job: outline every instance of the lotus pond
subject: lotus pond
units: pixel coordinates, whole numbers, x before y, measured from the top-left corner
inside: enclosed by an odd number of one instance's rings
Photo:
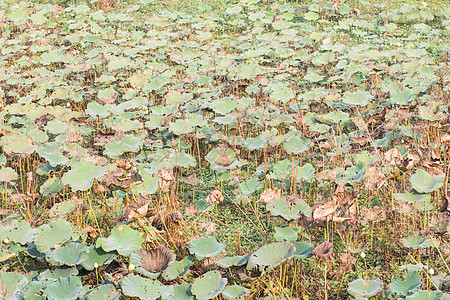
[[[306,3],[268,0],[218,1],[161,1],[157,0],[103,1],[7,1],[0,2],[0,245],[0,299],[329,299],[450,299],[449,237],[450,205],[448,192],[450,132],[449,115],[450,64],[449,55],[450,7],[449,3],[387,3],[371,1],[311,1]]]

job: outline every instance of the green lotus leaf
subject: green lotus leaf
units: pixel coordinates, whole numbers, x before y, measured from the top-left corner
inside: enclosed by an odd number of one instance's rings
[[[178,135],[180,135],[194,132],[195,130],[194,126],[187,120],[178,119],[173,123],[169,123],[169,130],[175,134]]]
[[[416,96],[413,90],[411,89],[406,88],[402,90],[398,90],[391,93],[390,99],[393,104],[401,105],[405,105],[412,100],[414,100]]]
[[[226,97],[211,102],[209,105],[210,108],[214,110],[214,112],[224,115],[226,115],[233,111],[238,106],[237,102],[232,100],[231,97]]]
[[[185,276],[189,270],[190,267],[193,263],[193,258],[189,256],[186,256],[188,257],[184,257],[181,261],[175,261],[168,265],[166,269],[163,271],[162,276],[165,280],[169,281],[173,280],[177,278],[181,278]]]
[[[122,279],[120,283],[122,291],[125,296],[136,297],[143,299],[158,299],[160,296],[160,292],[159,290],[161,286],[161,282],[148,279],[132,274],[130,274]]]
[[[318,20],[319,16],[317,13],[311,11],[309,12],[308,12],[304,14],[304,18],[307,20]]]
[[[309,150],[312,144],[311,140],[307,139],[308,138],[303,139],[298,135],[294,135],[294,136],[284,142],[283,145],[284,148],[288,154],[299,154]]]
[[[96,265],[101,266],[109,263],[113,261],[117,256],[116,252],[115,251],[111,252],[105,252],[102,248],[98,247],[95,247],[91,245],[92,246],[87,246],[86,250],[83,254],[83,258],[82,259],[81,264],[85,269],[90,271],[94,269]]]
[[[54,197],[58,192],[62,190],[64,186],[61,181],[61,180],[55,177],[51,177],[53,178],[50,178],[45,182],[41,185],[40,190],[41,194],[44,196],[50,195]]]
[[[269,244],[261,247],[255,251],[250,255],[246,269],[249,270],[259,270],[260,272],[273,270],[275,268],[283,262],[293,256],[295,252],[295,247],[292,243],[288,242],[278,242],[276,243]]]
[[[222,277],[219,271],[215,270],[214,271],[210,271],[204,274],[200,277],[195,279],[192,285],[191,293],[199,300],[206,300],[211,299],[217,296],[223,289],[227,283],[227,279]]]
[[[73,211],[76,207],[78,205],[82,202],[80,201],[67,200],[62,202],[57,203],[50,209],[49,214],[52,219],[61,218],[65,217],[66,216]]]
[[[112,59],[109,61],[108,68],[111,72],[112,71],[127,67],[130,63],[130,61],[126,58],[122,57],[118,57],[113,59]]]
[[[342,101],[347,104],[352,105],[364,106],[368,104],[373,98],[373,97],[370,93],[366,91],[358,90],[358,91],[351,93],[353,92],[346,91],[343,96]]]
[[[77,276],[79,272],[78,273],[77,267],[67,267],[63,266],[65,267],[58,267],[52,270],[48,269],[44,271],[38,275],[38,279],[41,281],[49,281],[53,282],[59,279],[59,278]]]
[[[362,279],[357,279],[351,282],[350,282],[347,291],[354,297],[359,298],[357,297],[363,298],[361,297],[369,298],[375,295],[381,291],[383,287],[383,282],[379,279],[366,280]]]
[[[37,281],[35,280],[30,282],[20,291],[20,295],[23,299],[36,300],[41,300],[43,296],[42,291],[52,282],[44,281]]]
[[[296,249],[295,253],[293,254],[293,258],[299,259],[303,259],[310,256],[311,255],[311,251],[314,249],[314,245],[311,244],[307,242],[293,242],[294,245]]]
[[[406,297],[406,300],[437,300],[441,299],[442,292],[438,290],[434,291],[422,290],[418,290],[413,294]]]
[[[242,6],[238,5],[232,5],[228,7],[225,12],[228,14],[237,14],[243,10]]]
[[[239,184],[239,192],[244,195],[247,196],[249,196],[255,192],[258,188],[261,182],[259,181],[257,177],[254,177],[249,179],[244,182]]]
[[[278,83],[271,87],[271,92],[269,96],[270,100],[275,103],[279,101],[283,102],[281,103],[285,103],[287,102],[295,97],[295,95],[290,87],[285,83]]]
[[[412,293],[419,287],[421,283],[421,279],[417,271],[413,271],[415,272],[410,272],[406,274],[405,279],[402,279],[397,277],[390,283],[389,290],[399,296],[407,296],[407,295]]]
[[[225,299],[237,299],[243,297],[247,294],[248,290],[248,289],[238,285],[233,285],[229,286],[226,286],[222,291],[222,295],[224,298]]]
[[[4,234],[0,233],[0,237],[4,238],[7,237],[11,242],[18,243],[24,245],[28,244],[32,242],[35,236],[38,231],[38,229],[31,228],[31,226],[27,221],[22,221],[14,220],[10,225],[1,228],[5,230]]]
[[[412,203],[423,202],[429,202],[431,199],[431,194],[427,193],[416,193],[407,192],[403,193],[394,193],[393,195],[394,199],[404,202]]]
[[[111,112],[110,111],[110,106],[109,104],[103,105],[99,104],[96,102],[89,102],[85,111],[88,115],[93,116],[97,116],[101,118],[105,118],[109,116]]]
[[[292,205],[283,197],[279,198],[275,198],[273,202],[267,204],[267,208],[271,213],[272,215],[276,216],[280,216],[288,221],[300,218],[300,215],[303,214],[308,217],[311,213],[311,209],[307,203],[301,198],[296,199],[295,203],[296,204]]]
[[[19,299],[18,294],[23,287],[26,286],[29,281],[25,275],[14,272],[2,272],[0,275],[0,285],[2,288],[1,295],[3,299]]]
[[[254,150],[261,149],[267,147],[268,142],[267,142],[266,138],[262,135],[258,135],[257,137],[251,138],[246,138],[243,144],[243,147],[247,149],[252,151]]]
[[[107,238],[98,238],[96,246],[98,247],[102,247],[104,251],[108,252],[116,250],[120,254],[124,256],[129,256],[133,251],[137,251],[142,247],[143,239],[141,233],[132,229],[126,225],[118,225],[112,229],[110,236]]]
[[[297,232],[290,227],[283,227],[285,228],[277,227],[276,225],[275,230],[274,237],[276,241],[285,241],[283,240],[290,241],[294,241],[298,239],[298,235]]]
[[[303,180],[308,181],[312,179],[315,172],[315,168],[309,163],[307,163],[301,167],[297,167],[296,170],[296,177],[297,181],[299,180]]]
[[[234,116],[230,114],[227,115],[218,117],[217,117],[212,120],[214,122],[223,125],[231,126],[235,124],[236,124],[237,120],[238,119]]]
[[[334,60],[335,56],[333,52],[331,51],[320,51],[320,52],[316,54],[312,60],[312,63],[316,65],[316,66],[320,66],[325,65]]]
[[[238,256],[226,257],[216,262],[216,264],[224,268],[234,267],[235,266],[237,267],[242,266],[246,264],[248,260],[248,256],[246,255],[242,255],[244,256]]]
[[[415,235],[408,237],[402,239],[402,244],[406,247],[415,249],[422,248],[426,248],[431,247],[433,246],[433,242],[428,238],[427,237],[423,237],[419,234],[420,235]]]
[[[261,66],[255,63],[251,63],[249,64],[243,64],[238,67],[236,75],[238,79],[248,79],[252,78],[260,73],[262,70]]]
[[[42,253],[46,253],[57,247],[61,246],[64,242],[71,240],[76,240],[79,236],[72,231],[71,223],[63,219],[59,219],[43,225],[39,227],[39,231],[36,235],[34,242],[38,251]]]
[[[104,154],[111,158],[116,158],[126,152],[138,152],[141,148],[143,142],[140,136],[128,135],[127,135],[121,140],[113,140],[105,144],[105,149]]]
[[[119,300],[122,296],[120,292],[111,284],[102,284],[97,287],[88,293],[87,294],[87,299],[92,300]]]
[[[213,237],[201,237],[190,242],[188,249],[189,249],[190,253],[195,254],[196,260],[201,260],[206,257],[213,257],[217,255],[222,252],[226,245],[225,243],[220,243]]]
[[[71,170],[67,172],[62,176],[61,180],[64,185],[68,185],[72,188],[73,192],[79,191],[80,190],[84,191],[88,190],[92,186],[94,179],[101,177],[105,171],[103,167],[96,166],[95,164],[89,161],[80,161],[74,163]]]
[[[49,299],[62,300],[72,300],[76,299],[80,296],[83,291],[83,287],[81,281],[79,277],[69,276],[71,277],[67,277],[59,278],[54,282],[48,285],[44,291],[44,295]]]
[[[124,132],[133,131],[141,129],[143,126],[141,122],[137,120],[123,119],[117,123],[112,126],[112,127],[115,131],[119,131]]]
[[[326,77],[322,75],[321,75],[316,72],[310,72],[310,70],[308,70],[308,72],[304,77],[305,80],[312,82],[318,82],[324,79]]]
[[[46,131],[47,131],[52,134],[57,135],[64,133],[66,133],[68,129],[68,127],[67,123],[60,120],[55,119],[47,123],[46,128],[45,126]]]
[[[418,192],[419,193],[430,193],[440,188],[444,183],[444,176],[442,175],[431,175],[427,172],[421,169],[417,169],[415,173],[411,176],[410,180],[412,188]]]
[[[161,286],[160,291],[162,300],[193,300],[194,298],[191,292],[191,286],[187,283],[181,283],[183,284],[178,284],[165,286]]]
[[[23,134],[17,134],[19,135],[3,136],[1,137],[0,141],[0,145],[3,144],[3,149],[5,153],[10,154],[8,153],[25,154],[31,154],[37,150],[37,146],[33,144],[27,136]]]
[[[53,265],[62,265],[75,266],[82,263],[84,257],[83,255],[87,249],[85,245],[81,243],[77,242],[70,242],[65,245],[57,248],[49,253],[47,253],[46,259]]]

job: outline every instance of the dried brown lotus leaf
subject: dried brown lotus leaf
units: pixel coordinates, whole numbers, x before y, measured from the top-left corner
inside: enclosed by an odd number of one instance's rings
[[[24,204],[27,202],[32,202],[33,200],[34,199],[30,196],[20,193],[13,193],[7,198],[8,204],[8,205],[12,206]]]
[[[215,163],[220,166],[227,167],[231,165],[234,161],[235,160],[233,155],[225,150],[227,150],[226,148],[222,148],[219,153],[215,156],[213,160],[214,162]]]
[[[199,179],[195,173],[192,174],[184,180],[185,183],[190,185],[195,186],[199,185],[202,181],[203,180]]]
[[[448,145],[450,145],[450,134],[446,134],[442,136],[440,140],[441,144]]]
[[[200,225],[199,226],[200,230],[204,230],[206,235],[208,235],[214,233],[216,224],[212,222],[205,222],[207,223],[202,222],[198,224]]]
[[[259,201],[268,204],[266,203],[271,203],[276,198],[281,198],[281,190],[277,188],[275,189],[268,188],[262,192],[260,196]]]
[[[161,178],[163,180],[168,182],[176,180],[175,179],[173,168],[169,167],[166,167],[162,169],[158,171],[159,172],[155,175]]]
[[[367,189],[371,191],[377,189],[381,188],[387,179],[385,175],[376,167],[370,167],[367,173],[368,174],[368,178],[365,182]]]
[[[164,270],[173,259],[174,259],[175,255],[172,250],[163,245],[159,245],[158,247],[150,250],[142,249],[140,250],[142,267],[149,272],[154,273],[158,273]]]
[[[323,260],[328,260],[332,258],[333,256],[333,244],[327,241],[325,241],[314,248],[311,252],[311,254],[317,257],[318,259]]]
[[[224,200],[224,196],[223,195],[218,189],[214,189],[206,198],[205,201],[210,204],[215,203],[219,203],[223,201]]]
[[[343,182],[339,182],[334,192],[333,199],[334,200],[340,205],[345,205],[353,203],[355,199],[355,196],[347,190],[347,188]]]
[[[89,237],[93,238],[97,238],[99,234],[97,229],[96,229],[89,225],[87,225],[82,231],[87,233],[89,236]]]
[[[362,219],[361,222],[364,226],[368,221],[376,223],[382,221],[386,219],[386,213],[384,208],[380,206],[375,206],[370,208],[362,207],[361,210]]]
[[[426,229],[426,233],[430,232],[442,234],[446,232],[448,232],[448,230],[450,226],[450,216],[448,212],[442,212],[432,216],[430,223],[427,230]]]
[[[347,168],[352,166],[354,164],[347,158],[345,158],[342,165],[343,168]]]
[[[321,172],[316,175],[316,179],[319,180],[331,181],[336,179],[337,174],[337,170],[336,168],[332,170],[325,170]]]
[[[385,151],[384,158],[386,164],[392,165],[396,165],[401,161],[402,157],[402,156],[400,152],[397,148],[394,148],[390,150],[386,152]]]
[[[190,216],[195,214],[199,211],[198,210],[194,205],[191,205],[185,208],[185,213],[184,211],[185,215],[186,215]]]
[[[337,207],[337,202],[334,200],[333,200],[318,205],[314,210],[312,215],[314,220],[324,219],[325,218],[330,215],[331,215],[336,211]]]
[[[350,139],[361,146],[363,146],[369,143],[370,143],[371,139],[369,137],[361,136],[356,136]]]
[[[350,217],[341,217],[332,215],[331,217],[331,221],[335,222],[336,223],[341,223],[345,221],[353,219]]]
[[[356,263],[357,259],[350,254],[351,253],[346,252],[339,254],[339,260],[342,264],[349,265],[354,265]]]
[[[149,208],[151,201],[150,199],[142,197],[140,197],[129,205],[125,210],[125,216],[126,214],[128,220],[130,220],[133,218],[140,219],[138,218],[149,217],[154,215],[158,212],[156,211],[158,210]]]
[[[123,169],[128,170],[132,168],[133,166],[133,160],[127,161],[129,160],[117,159],[115,162],[116,166]]]

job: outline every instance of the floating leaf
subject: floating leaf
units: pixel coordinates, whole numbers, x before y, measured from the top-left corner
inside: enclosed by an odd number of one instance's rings
[[[217,296],[223,289],[227,283],[227,279],[222,277],[219,271],[213,270],[215,271],[210,271],[204,274],[200,277],[195,279],[191,290],[192,294],[196,296],[196,299],[201,300],[206,300],[211,299]]]
[[[359,297],[369,298],[375,295],[381,291],[383,287],[383,282],[379,279],[366,280],[362,279],[357,279],[351,282],[350,282],[347,291],[353,296],[358,298]]]
[[[41,226],[34,240],[37,250],[44,253],[48,252],[52,249],[58,247],[65,242],[71,239],[75,239],[78,237],[73,231],[71,227],[71,223],[63,219],[57,219],[57,220]]]
[[[65,277],[59,278],[54,282],[47,286],[44,292],[48,299],[63,300],[69,300],[76,299],[80,296],[83,291],[83,287],[81,281],[79,277],[69,276],[71,277]]]
[[[165,280],[169,281],[173,280],[177,278],[181,278],[185,276],[189,270],[190,267],[193,263],[193,258],[189,256],[186,256],[188,257],[184,257],[181,261],[175,261],[168,265],[166,269],[163,271],[162,275]]]
[[[284,241],[282,240],[290,241],[294,241],[298,239],[298,235],[296,231],[295,231],[290,227],[286,227],[282,228],[278,227],[275,227],[275,230],[274,237],[276,241]]]
[[[279,242],[262,246],[250,255],[247,266],[247,270],[259,269],[259,271],[269,271],[273,269],[279,265],[286,260],[290,258],[294,255],[295,251],[295,247],[292,243],[286,242]]]
[[[133,297],[137,297],[141,299],[158,299],[160,296],[160,292],[159,290],[161,285],[159,281],[155,281],[150,279],[148,279],[132,274],[130,274],[122,279],[120,283],[122,290],[123,294],[127,296]]]
[[[46,258],[51,264],[56,265],[62,265],[75,266],[79,264],[83,261],[84,255],[83,255],[86,250],[86,248],[84,244],[77,242],[70,242],[65,245],[57,248],[53,251],[47,254]]]
[[[225,299],[236,299],[242,297],[244,297],[248,291],[249,290],[245,288],[238,285],[230,285],[232,286],[227,286],[223,289],[222,294],[222,295],[224,298]]]
[[[97,287],[88,293],[87,294],[87,298],[90,300],[119,300],[121,296],[121,293],[111,284],[101,284],[101,285]]]
[[[419,276],[417,271],[407,273],[404,280],[400,278],[396,278],[390,283],[389,290],[394,293],[400,296],[406,296],[414,291],[420,286],[421,282],[420,276]]]
[[[104,168],[96,166],[95,164],[89,161],[79,161],[81,162],[76,162],[72,165],[72,169],[68,172],[64,174],[61,180],[64,185],[68,185],[72,188],[73,192],[80,191],[78,190],[84,191],[88,190],[92,186],[94,179],[101,177],[105,172]]]
[[[189,247],[188,246],[190,253],[194,254],[198,261],[206,257],[213,257],[219,254],[225,248],[226,244],[217,242],[217,240],[213,237],[201,237],[190,242]]]
[[[193,300],[194,298],[191,292],[191,288],[189,284],[187,283],[181,283],[183,284],[178,284],[165,286],[161,286],[160,290],[161,294],[161,298],[164,300]]]
[[[311,209],[308,205],[304,200],[300,198],[296,199],[294,205],[292,205],[283,197],[281,198],[275,198],[273,202],[267,204],[267,209],[275,216],[280,216],[287,220],[299,219],[301,214],[308,216],[311,214]]]
[[[97,241],[97,247],[102,247],[104,251],[108,252],[116,250],[120,254],[124,256],[129,256],[132,252],[140,249],[143,242],[143,238],[141,237],[141,233],[132,229],[126,225],[118,225],[112,229],[110,236],[107,238],[99,238]]]
[[[244,256],[238,256],[226,257],[216,262],[216,264],[224,268],[227,268],[235,266],[241,266],[247,263],[248,259],[248,256],[246,255],[242,255]]]
[[[117,255],[115,251],[111,252],[106,252],[101,248],[97,247],[90,245],[92,246],[87,246],[85,251],[83,254],[83,256],[81,264],[85,269],[90,271],[95,269],[95,266],[101,266],[109,263],[113,261],[117,256]]]
[[[311,251],[314,249],[314,245],[311,244],[307,242],[293,242],[293,246],[294,245],[296,249],[294,255],[293,253],[293,258],[299,259],[303,259],[310,256],[311,255]]]
[[[417,192],[422,193],[429,193],[434,191],[440,188],[444,183],[444,176],[442,175],[431,175],[427,172],[421,169],[417,169],[416,171],[411,177],[410,182],[411,180],[411,185]]]

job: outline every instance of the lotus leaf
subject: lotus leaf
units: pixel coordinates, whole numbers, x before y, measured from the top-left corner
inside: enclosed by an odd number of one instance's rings
[[[415,249],[420,248],[427,248],[433,246],[433,242],[429,239],[431,238],[423,237],[419,234],[420,235],[416,235],[412,236],[402,239],[402,244],[406,247]]]
[[[223,299],[234,299],[241,298],[245,296],[248,290],[248,289],[245,288],[238,285],[234,285],[230,286],[226,286],[223,290],[221,295],[225,298]]]
[[[214,101],[209,104],[210,108],[214,110],[217,113],[224,115],[226,115],[233,111],[233,110],[237,108],[238,104],[235,100],[234,102],[230,97],[226,97]]]
[[[1,294],[4,299],[13,299],[17,297],[15,297],[19,292],[29,281],[23,274],[20,274],[16,272],[4,272],[0,273],[0,285],[2,288]]]
[[[0,236],[2,240],[6,237],[12,242],[17,243],[24,245],[28,244],[32,242],[38,230],[31,227],[29,223],[25,221],[14,220],[9,226],[5,226],[0,229]]]
[[[282,240],[290,241],[294,241],[298,239],[298,236],[296,231],[295,231],[290,227],[286,227],[282,228],[278,227],[275,227],[275,230],[274,237],[276,241],[284,241]]]
[[[9,182],[17,179],[18,178],[18,174],[15,171],[15,170],[9,167],[5,167],[0,169],[0,182]]]
[[[246,264],[248,260],[248,256],[246,255],[242,256],[238,256],[226,257],[216,262],[216,264],[224,268],[227,268],[235,266],[242,266]]]
[[[72,169],[68,172],[63,175],[61,180],[63,184],[68,185],[72,188],[73,192],[80,191],[78,190],[84,191],[88,190],[92,186],[94,179],[101,177],[105,172],[104,168],[96,166],[95,164],[89,161],[79,161],[81,162],[76,162],[72,165]]]
[[[295,247],[292,243],[286,242],[278,242],[276,243],[269,244],[261,247],[255,251],[250,255],[246,269],[249,270],[253,270],[257,269],[262,272],[265,271],[269,271],[275,268],[283,262],[293,256],[295,252]]]
[[[141,237],[141,233],[132,229],[126,225],[118,225],[112,229],[110,236],[107,238],[99,238],[97,241],[97,247],[102,247],[104,251],[108,252],[116,250],[120,254],[124,256],[129,256],[132,252],[140,249],[143,242],[143,238]]]
[[[285,219],[289,221],[291,220],[300,218],[301,213],[308,216],[312,213],[311,209],[308,205],[304,200],[300,198],[296,200],[293,206],[285,199],[285,196],[280,198],[275,198],[273,202],[267,204],[267,209],[275,216],[280,216]]]
[[[71,276],[69,277],[59,278],[54,282],[47,286],[44,292],[48,299],[63,300],[68,300],[77,299],[83,291],[83,287],[80,278]]]
[[[177,278],[181,278],[185,276],[189,270],[190,266],[194,263],[192,257],[188,256],[184,258],[180,261],[175,261],[168,265],[166,269],[163,271],[162,275],[165,280],[169,281],[173,280]]]
[[[56,196],[57,193],[62,190],[64,186],[61,181],[61,180],[55,177],[51,177],[45,182],[41,185],[40,190],[41,194],[44,196],[46,196],[50,194],[52,196]]]
[[[161,282],[148,279],[132,274],[130,274],[122,279],[120,283],[124,295],[132,297],[137,297],[141,299],[158,299],[160,296],[160,292],[159,290],[161,286]]]
[[[357,279],[351,282],[350,282],[347,291],[353,296],[357,298],[363,298],[361,297],[369,298],[375,295],[381,291],[383,287],[383,282],[379,279],[366,280],[362,279]]]
[[[406,300],[437,300],[441,299],[441,296],[442,292],[438,290],[437,291],[419,290],[413,294],[406,297]]]
[[[111,284],[101,284],[101,285],[94,289],[88,293],[87,294],[87,299],[92,300],[119,300],[122,296],[120,292]]]
[[[213,270],[215,271],[210,271],[204,274],[200,277],[195,279],[191,290],[192,294],[196,296],[196,299],[201,300],[206,300],[211,299],[217,296],[223,289],[227,283],[227,279],[222,277],[219,271]]]
[[[411,182],[411,186],[419,193],[429,193],[434,191],[440,188],[444,183],[444,176],[442,175],[431,175],[427,172],[421,169],[417,169],[415,173],[412,175],[410,180]]]
[[[69,200],[58,203],[57,203],[50,209],[49,213],[50,217],[54,219],[59,218],[63,218],[73,211],[76,207],[77,205],[81,203],[81,201],[76,201]]]
[[[87,246],[85,251],[83,254],[83,256],[81,264],[85,269],[90,271],[94,269],[95,265],[100,266],[107,264],[113,261],[117,256],[116,252],[115,251],[111,252],[106,252],[101,248],[96,247],[91,245],[92,246]]]
[[[47,254],[46,258],[51,264],[56,265],[62,265],[75,266],[83,262],[84,256],[85,251],[87,250],[85,245],[81,243],[77,242],[70,242],[65,245],[61,247],[59,247]]]
[[[299,259],[303,259],[310,256],[311,255],[311,251],[314,249],[314,245],[311,244],[307,242],[293,242],[294,245],[296,249],[295,253],[293,254],[293,258]]]
[[[400,296],[406,296],[412,293],[420,286],[421,282],[420,276],[419,275],[417,271],[413,271],[415,272],[411,272],[407,273],[404,280],[400,278],[397,277],[390,283],[389,290],[394,293]]]
[[[63,219],[56,219],[58,220],[42,225],[39,229],[39,231],[36,235],[34,242],[36,245],[36,249],[40,252],[47,253],[53,249],[58,247],[65,242],[69,240],[75,240],[79,237],[72,231],[71,223]]]
[[[217,240],[213,237],[201,237],[190,242],[189,249],[190,253],[194,254],[197,259],[197,260],[201,260],[206,257],[213,257],[219,254],[225,248],[226,244],[217,242]]]
[[[165,286],[161,286],[160,290],[161,294],[161,298],[164,300],[193,300],[194,298],[191,292],[191,288],[189,284],[187,283],[184,283],[180,284]]]

